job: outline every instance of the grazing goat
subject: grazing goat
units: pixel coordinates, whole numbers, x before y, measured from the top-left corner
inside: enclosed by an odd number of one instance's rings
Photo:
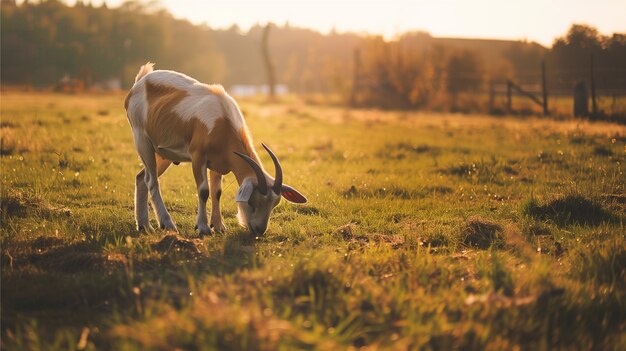
[[[220,203],[222,176],[233,171],[239,185],[236,197],[239,222],[255,235],[261,235],[266,231],[271,211],[279,203],[281,195],[290,202],[305,203],[307,199],[295,189],[283,183],[283,176],[281,166],[276,156],[264,143],[263,146],[272,159],[275,167],[275,179],[266,174],[255,151],[245,122],[236,102],[218,85],[207,85],[178,72],[163,70],[154,71],[152,62],[140,67],[133,86],[124,101],[136,148],[145,168],[136,175],[135,202],[135,216],[138,230],[151,231],[148,213],[148,192],[161,228],[178,231],[162,200],[158,178],[172,163],[191,162],[198,193],[198,208],[196,228],[201,235],[209,234],[211,230],[207,222],[206,204],[210,191],[212,205],[210,226],[220,233],[226,230],[221,216]],[[209,169],[209,181],[206,176]]]

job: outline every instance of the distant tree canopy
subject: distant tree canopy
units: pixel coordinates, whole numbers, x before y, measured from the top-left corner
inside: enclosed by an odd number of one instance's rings
[[[121,79],[126,87],[130,85],[140,65],[149,60],[157,63],[158,68],[180,70],[202,81],[230,84],[264,84],[266,80],[261,53],[262,26],[258,25],[242,34],[236,26],[226,30],[216,30],[174,18],[166,11],[152,5],[129,1],[117,8],[95,7],[79,0],[73,8],[57,0],[48,0],[35,3],[25,2],[18,6],[14,0],[2,0],[1,9],[2,82],[6,84],[27,84],[37,86],[47,86],[55,83],[64,76],[77,77],[87,84],[111,78]],[[361,38],[353,34],[330,34],[325,36],[314,31],[286,26],[273,28],[270,40],[270,52],[277,68],[277,80],[295,89],[320,90],[330,88],[332,79],[339,73],[344,80],[349,77],[352,51]]]
[[[605,37],[589,26],[573,25],[563,37],[556,39],[551,50],[537,44],[517,41],[434,38],[423,32],[406,33],[390,41],[376,36],[331,33],[324,35],[316,31],[286,26],[273,26],[269,40],[269,52],[275,68],[276,83],[288,85],[292,92],[333,92],[347,97],[351,91],[355,102],[370,105],[416,108],[426,107],[445,98],[480,90],[490,80],[513,80],[532,83],[540,81],[540,66],[543,59],[548,63],[548,83],[565,90],[572,89],[576,81],[589,78],[590,55],[594,55],[599,86],[609,89],[626,89],[626,37],[623,33]],[[204,82],[218,82],[228,86],[235,84],[263,84],[267,81],[261,49],[263,26],[257,25],[244,34],[236,25],[226,30],[218,30],[175,18],[156,3],[127,1],[117,8],[96,7],[82,0],[71,7],[57,0],[26,2],[18,6],[14,0],[1,0],[2,83],[49,86],[66,76],[79,79],[87,85],[112,78],[121,80],[124,87],[130,86],[139,66],[147,61],[156,62],[158,68],[180,70]],[[355,52],[358,48],[359,70],[355,72]]]
[[[590,64],[592,54],[594,61],[594,76],[600,86],[605,89],[619,89],[626,90],[626,34],[615,33],[610,37],[601,35],[596,29],[587,25],[580,25],[576,24],[571,26],[565,36],[555,39],[552,49],[547,54],[548,64],[553,67],[553,73],[561,82],[564,87],[574,86],[577,81],[584,81],[590,79]]]
[[[5,0],[2,5],[2,40],[3,58],[2,63],[3,81],[10,83],[25,83],[37,85],[47,85],[55,82],[64,75],[79,77],[88,83],[109,78],[121,78],[126,86],[130,85],[139,66],[149,60],[155,61],[162,68],[178,69],[204,81],[222,81],[226,76],[225,58],[223,51],[217,48],[221,34],[239,37],[239,33],[218,33],[206,27],[195,26],[188,22],[174,19],[170,14],[162,10],[155,11],[133,2],[128,2],[115,9],[109,9],[104,6],[97,8],[78,2],[73,8],[56,1],[50,0],[34,5],[25,4],[21,6],[10,5]]]

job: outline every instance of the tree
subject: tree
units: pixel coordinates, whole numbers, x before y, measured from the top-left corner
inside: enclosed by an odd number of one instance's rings
[[[483,66],[479,56],[473,51],[464,50],[458,51],[451,55],[448,61],[447,68],[447,90],[452,99],[452,109],[455,110],[457,109],[458,96],[460,93],[480,88],[483,83]]]

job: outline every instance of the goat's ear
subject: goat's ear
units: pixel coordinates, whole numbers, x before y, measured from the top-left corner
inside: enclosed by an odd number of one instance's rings
[[[288,185],[284,184],[283,183],[281,190],[281,195],[287,200],[293,203],[306,203],[307,201],[306,197],[300,193],[300,192]]]
[[[236,202],[246,202],[249,200],[254,189],[254,187],[252,183],[249,179],[245,179],[239,188],[239,189],[236,195]]]

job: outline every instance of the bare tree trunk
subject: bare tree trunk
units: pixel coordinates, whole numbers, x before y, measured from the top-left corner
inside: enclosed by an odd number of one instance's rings
[[[353,53],[353,61],[354,59],[353,68],[353,76],[352,89],[350,97],[350,106],[356,106],[357,104],[358,94],[360,86],[360,53],[359,49],[355,49]]]
[[[269,34],[272,23],[268,23],[265,28],[263,33],[262,40],[262,50],[264,61],[266,67],[267,79],[267,83],[269,87],[269,97],[274,99],[275,95],[275,84],[274,67],[271,58],[269,50],[269,43],[268,45],[269,38]]]

